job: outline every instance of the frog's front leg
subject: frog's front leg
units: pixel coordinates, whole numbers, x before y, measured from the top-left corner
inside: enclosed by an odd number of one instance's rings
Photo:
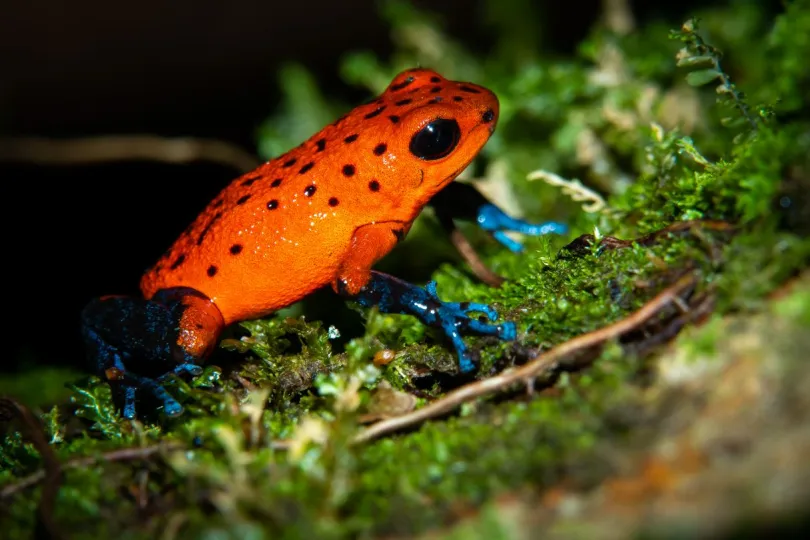
[[[124,399],[123,416],[130,419],[136,417],[136,399],[139,391],[149,392],[162,403],[165,413],[169,416],[178,416],[184,409],[161,385],[163,378],[170,374],[188,373],[194,375],[202,373],[198,363],[212,351],[223,328],[223,319],[217,307],[204,295],[192,289],[177,288],[159,291],[151,300],[117,296],[102,297],[91,301],[82,312],[82,331],[89,355],[96,365],[100,375],[108,380],[113,388],[122,392]]]
[[[355,232],[351,249],[333,285],[338,293],[352,298],[367,307],[376,306],[383,312],[414,315],[426,325],[440,328],[453,344],[458,357],[460,372],[467,373],[474,369],[475,362],[462,337],[466,333],[496,336],[505,340],[515,340],[516,328],[514,323],[490,324],[469,314],[480,313],[492,322],[499,316],[489,305],[466,302],[442,302],[436,294],[436,282],[430,282],[424,288],[411,284],[387,274],[370,270],[371,266],[394,246],[397,240],[403,237],[402,229],[396,229],[402,224],[382,223],[362,227]]]
[[[480,227],[491,234],[493,238],[512,251],[519,252],[523,249],[522,245],[507,236],[505,232],[516,232],[527,235],[536,236],[553,233],[564,234],[568,231],[566,225],[553,221],[538,223],[533,223],[510,216],[492,203],[472,185],[452,181],[431,199],[430,204],[434,209],[439,220],[446,229],[453,230],[453,219],[473,221]]]
[[[423,288],[398,279],[388,274],[372,271],[370,280],[355,298],[361,304],[367,306],[376,305],[382,312],[414,315],[426,325],[440,328],[453,344],[457,354],[460,372],[467,373],[476,367],[473,358],[462,337],[466,333],[473,333],[496,336],[504,340],[514,340],[516,336],[516,328],[514,322],[506,322],[499,324],[490,324],[469,314],[478,313],[484,314],[491,322],[498,318],[497,312],[488,305],[468,302],[445,302],[439,299],[436,290],[436,284],[433,280]]]

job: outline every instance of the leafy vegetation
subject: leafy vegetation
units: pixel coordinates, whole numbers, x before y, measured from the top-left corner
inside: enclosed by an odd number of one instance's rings
[[[525,252],[515,256],[472,227],[463,227],[489,266],[508,280],[500,289],[482,285],[436,233],[437,225],[428,211],[418,220],[407,240],[384,261],[384,268],[411,279],[435,279],[442,299],[492,303],[504,317],[518,322],[520,346],[470,336],[469,343],[482,353],[477,379],[483,379],[552,346],[626,317],[687,271],[700,277],[697,292],[715,298],[712,323],[677,340],[677,347],[695,356],[712,350],[719,318],[730,313],[769,313],[768,295],[808,266],[810,247],[801,213],[810,192],[810,121],[809,114],[810,5],[805,1],[785,2],[784,11],[771,21],[754,2],[707,8],[681,25],[653,21],[630,31],[623,25],[599,24],[571,58],[548,57],[538,43],[542,19],[527,16],[528,2],[492,0],[487,8],[496,31],[493,52],[481,57],[446,35],[435,18],[402,1],[383,2],[381,13],[390,24],[397,51],[386,60],[364,50],[348,55],[339,68],[345,82],[378,93],[402,68],[427,65],[451,78],[471,80],[495,90],[502,106],[498,129],[478,161],[463,174],[508,210],[535,220],[561,220],[573,229],[568,237],[523,238]],[[267,319],[240,324],[242,333],[221,342],[231,354],[190,382],[172,380],[170,390],[187,408],[180,418],[125,422],[112,402],[109,386],[94,376],[70,385],[70,401],[41,412],[42,430],[66,470],[53,518],[71,537],[260,538],[267,536],[338,538],[385,534],[411,534],[446,525],[504,493],[550,488],[578,473],[579,483],[592,485],[607,474],[592,464],[598,452],[644,424],[624,418],[628,408],[641,408],[658,356],[613,344],[604,348],[592,366],[575,374],[562,373],[552,390],[527,397],[519,391],[467,403],[458,414],[428,422],[413,431],[358,445],[351,443],[363,416],[374,410],[391,410],[390,396],[412,396],[403,407],[421,407],[467,381],[457,375],[454,354],[437,335],[412,318],[351,307],[334,326],[310,317],[312,304],[303,303]],[[349,107],[328,98],[303,66],[291,65],[279,73],[284,105],[259,131],[259,149],[267,158],[294,146]],[[20,482],[43,466],[39,452],[13,423],[0,450],[1,514],[11,537],[27,537],[34,528],[42,483],[18,488]],[[733,234],[697,224],[685,234],[668,234],[621,249],[600,249],[600,238],[638,239],[673,223],[692,220],[733,225]],[[774,319],[809,324],[806,286],[773,308]],[[571,197],[585,185],[600,204],[591,207]],[[499,530],[499,520],[485,511],[481,530]],[[109,457],[122,449],[152,449],[125,459]],[[544,181],[537,171],[554,172],[567,188]],[[592,243],[570,243],[583,234],[593,234]]]

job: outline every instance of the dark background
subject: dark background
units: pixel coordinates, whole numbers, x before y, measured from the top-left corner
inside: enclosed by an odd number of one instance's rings
[[[282,62],[300,61],[315,73],[322,87],[352,103],[367,99],[367,94],[341,84],[336,69],[342,53],[367,48],[384,58],[392,51],[387,24],[379,18],[376,2],[365,0],[315,0],[300,2],[187,0],[183,1],[147,0],[126,3],[94,0],[79,2],[31,0],[6,3],[0,10],[0,136],[37,136],[60,137],[140,133],[221,138],[254,152],[256,127],[277,106],[276,69]],[[3,196],[5,247],[3,289],[7,344],[0,371],[13,372],[40,364],[82,364],[83,354],[78,328],[79,311],[92,296],[113,293],[136,293],[140,273],[157,258],[204,205],[236,174],[234,170],[204,162],[180,165],[128,161],[94,166],[42,166],[0,161]],[[542,1],[544,16],[553,22],[544,35],[545,46],[561,54],[570,53],[596,21],[602,8],[599,0]],[[441,15],[448,32],[475,51],[487,51],[491,35],[479,2],[469,0],[415,1]],[[633,5],[639,21],[662,17],[676,26],[705,2],[684,1],[671,5],[640,0]]]

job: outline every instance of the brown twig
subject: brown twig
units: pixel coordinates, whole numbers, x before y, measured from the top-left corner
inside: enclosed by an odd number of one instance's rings
[[[660,328],[657,328],[651,336],[638,342],[623,345],[625,352],[632,354],[641,355],[646,354],[655,348],[667,342],[673,338],[688,324],[698,323],[705,319],[714,309],[716,299],[714,295],[709,293],[703,293],[698,297],[690,299],[690,305],[686,312],[682,312],[677,316],[667,321],[666,325]]]
[[[700,230],[709,230],[719,232],[733,232],[737,229],[732,223],[716,220],[690,220],[675,222],[663,228],[634,239],[624,240],[611,236],[605,236],[598,240],[598,246],[600,250],[622,249],[635,245],[650,246],[658,242],[662,236],[672,234],[689,233],[705,240],[700,234]],[[561,252],[563,256],[569,253],[577,254],[581,252],[590,251],[591,247],[597,240],[593,234],[583,234],[564,246]]]
[[[91,456],[79,457],[67,460],[61,466],[62,470],[72,469],[90,466],[100,462],[115,462],[146,459],[160,452],[183,450],[185,446],[178,443],[167,443],[153,446],[117,449],[97,456]],[[0,500],[7,498],[28,487],[36,484],[44,479],[46,475],[46,470],[39,470],[14,483],[4,486],[0,491]]]
[[[492,287],[500,287],[506,279],[491,270],[481,259],[475,249],[459,229],[452,223],[452,227],[449,231],[451,241],[460,254],[470,266],[476,277],[486,284]]]
[[[544,374],[550,375],[564,366],[565,359],[576,358],[576,354],[620,336],[639,327],[671,303],[683,292],[696,284],[698,278],[690,274],[681,278],[660,293],[634,313],[619,321],[599,329],[574,338],[540,354],[523,366],[501,374],[469,384],[449,393],[444,397],[410,413],[378,422],[357,434],[352,440],[353,444],[367,442],[380,436],[406,428],[449,412],[466,402],[500,391],[518,383],[527,384]]]
[[[40,478],[45,481],[37,509],[36,538],[60,539],[64,537],[59,531],[53,518],[53,513],[55,502],[62,480],[62,470],[60,462],[54,451],[49,444],[40,421],[25,405],[10,397],[1,397],[0,402],[0,416],[10,419],[15,416],[21,421],[24,436],[38,451],[44,464]]]
[[[257,167],[260,163],[257,157],[228,142],[210,139],[186,138],[169,138],[150,135],[107,135],[103,136],[62,140],[33,137],[0,139],[0,161],[25,162],[48,165],[80,165],[129,160],[142,160],[171,163],[186,163],[194,161],[208,161],[231,167],[240,172],[247,172]]]

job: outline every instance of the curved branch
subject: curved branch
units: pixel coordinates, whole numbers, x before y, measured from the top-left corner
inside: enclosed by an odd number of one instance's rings
[[[47,165],[84,165],[88,164],[130,160],[140,160],[173,163],[186,163],[196,161],[208,161],[230,167],[242,173],[256,168],[261,162],[257,157],[233,144],[219,140],[184,137],[170,138],[151,135],[107,135],[103,136],[60,140],[47,138],[29,137],[0,139],[0,161],[23,162]]]
[[[118,449],[96,456],[79,457],[68,460],[61,465],[61,470],[66,470],[91,466],[99,462],[114,462],[146,459],[159,452],[183,450],[185,446],[179,443],[169,443],[152,446]],[[43,480],[46,476],[48,468],[37,471],[12,484],[4,485],[0,491],[0,500],[7,498],[22,490]]]

